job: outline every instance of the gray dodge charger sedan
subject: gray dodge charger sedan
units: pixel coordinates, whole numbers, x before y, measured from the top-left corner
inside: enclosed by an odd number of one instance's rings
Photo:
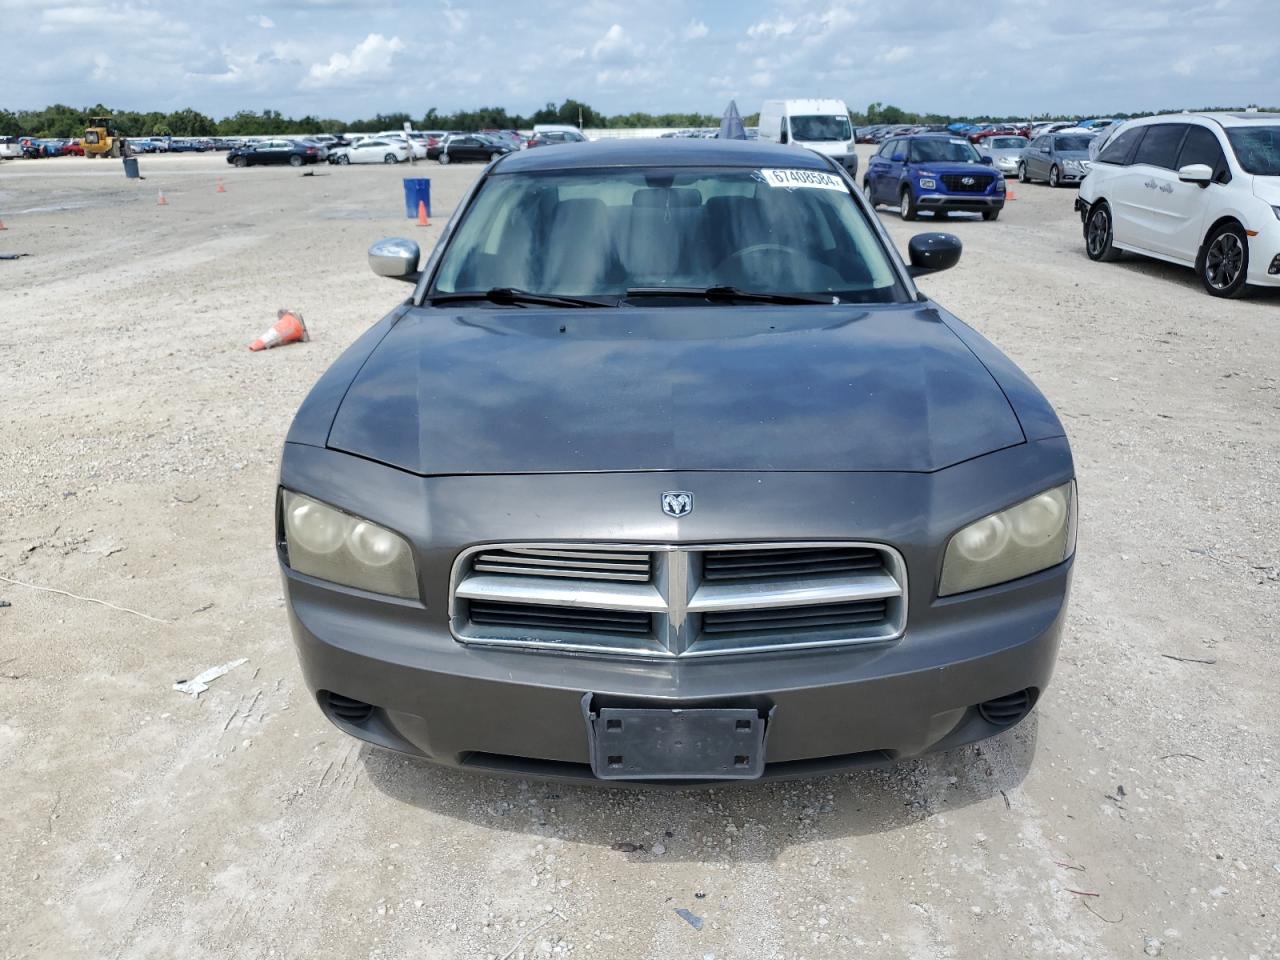
[[[573,145],[514,154],[491,162],[462,202],[424,265],[412,241],[383,240],[369,251],[374,272],[414,283],[412,295],[359,338],[321,378],[299,410],[284,446],[278,500],[278,549],[301,668],[321,710],[344,732],[388,749],[471,769],[581,779],[687,782],[796,776],[872,764],[972,742],[1010,728],[1031,711],[1051,677],[1067,606],[1075,542],[1076,505],[1073,460],[1060,420],[1029,379],[989,341],[916,290],[912,277],[955,264],[961,244],[946,233],[915,236],[905,264],[847,174],[825,156],[757,142],[654,140]]]

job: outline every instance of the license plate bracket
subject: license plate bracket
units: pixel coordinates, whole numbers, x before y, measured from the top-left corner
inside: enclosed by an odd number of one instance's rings
[[[680,709],[604,707],[587,714],[593,773],[599,778],[608,780],[757,779],[764,773],[766,718],[753,708],[710,708]]]

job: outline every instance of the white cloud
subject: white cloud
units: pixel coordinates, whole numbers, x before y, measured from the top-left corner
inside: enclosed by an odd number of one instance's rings
[[[911,46],[899,45],[890,48],[881,55],[880,59],[887,63],[898,63],[910,56],[912,50]]]
[[[465,29],[469,15],[467,11],[455,8],[449,0],[445,0],[442,12],[445,19],[446,25],[448,30],[453,33],[460,33]]]
[[[249,22],[254,23],[263,29],[272,29],[275,25],[274,21],[270,18],[264,15],[248,15],[246,18]]]
[[[120,27],[129,26],[141,29],[153,29],[161,26],[164,20],[156,11],[136,6],[130,3],[118,4],[103,4],[67,5],[48,8],[41,11],[41,32],[88,28]]]
[[[797,26],[796,22],[780,16],[774,20],[764,21],[751,25],[747,30],[748,35],[753,38],[781,37],[789,35],[794,32]]]
[[[612,63],[622,62],[633,58],[638,51],[630,37],[620,24],[614,23],[594,46],[592,53],[594,59],[599,62]]]
[[[706,37],[709,33],[709,29],[705,23],[696,19],[692,19],[684,28],[681,35],[687,40],[694,40]]]
[[[354,47],[350,54],[336,52],[331,55],[327,63],[312,65],[302,86],[312,88],[339,85],[386,76],[391,73],[393,56],[405,50],[405,45],[397,35],[389,39],[381,34],[372,33]]]

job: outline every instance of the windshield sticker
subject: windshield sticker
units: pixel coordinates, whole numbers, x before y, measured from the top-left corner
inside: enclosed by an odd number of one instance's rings
[[[837,176],[819,171],[796,169],[761,169],[759,173],[764,182],[774,187],[793,188],[807,188],[833,190],[847,193],[847,188],[843,181]]]

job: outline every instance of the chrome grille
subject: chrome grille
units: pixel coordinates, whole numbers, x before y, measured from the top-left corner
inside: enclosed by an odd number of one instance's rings
[[[593,632],[617,632],[631,634],[644,634],[652,631],[651,615],[629,611],[595,610],[564,607],[472,601],[469,607],[470,620],[473,624],[484,626],[515,627],[521,629],[544,630],[548,629]]]
[[[866,547],[838,547],[789,548],[788,549],[726,550],[708,551],[703,554],[703,581],[710,581],[789,577],[824,574],[844,574],[867,570],[876,570],[883,567],[883,558],[877,549]]]
[[[876,543],[809,543],[706,545],[505,544],[474,547],[460,554],[454,566],[451,594],[451,626],[458,641],[655,657],[694,656],[893,640],[901,635],[905,626],[907,571],[899,553]]]
[[[558,550],[515,547],[483,551],[473,559],[473,570],[480,572],[533,576],[547,576],[580,579],[595,579],[644,582],[650,580],[650,559],[648,554],[597,550]]]

